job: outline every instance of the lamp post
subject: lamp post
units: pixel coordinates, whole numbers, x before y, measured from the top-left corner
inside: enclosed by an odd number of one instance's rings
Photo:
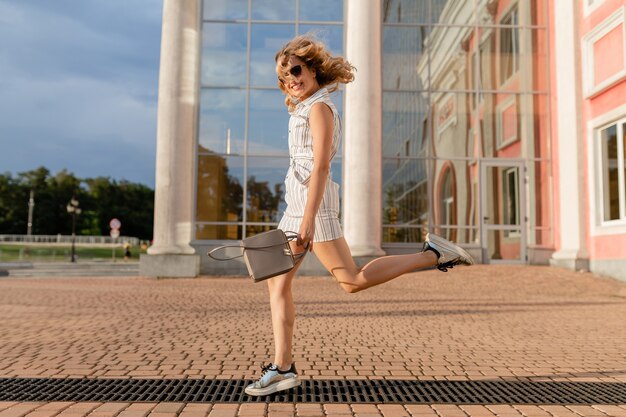
[[[79,208],[79,204],[78,200],[73,196],[70,201],[66,207],[68,213],[72,215],[72,238],[71,255],[71,259],[70,257],[71,262],[76,262],[75,245],[75,232],[76,216],[81,213],[81,209]]]
[[[34,190],[30,190],[30,194],[28,206],[29,207],[28,216],[27,231],[27,235],[32,235],[33,217],[33,212],[35,204],[34,197]]]

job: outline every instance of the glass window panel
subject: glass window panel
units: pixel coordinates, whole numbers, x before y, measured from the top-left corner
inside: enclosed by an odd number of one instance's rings
[[[485,183],[481,184],[486,195],[487,207],[483,207],[484,222],[488,225],[521,225],[521,219],[520,214],[522,209],[521,205],[519,181],[521,175],[519,166],[490,166],[486,168],[486,174]]]
[[[489,25],[500,24],[530,26],[542,26],[547,24],[547,7],[550,2],[544,1],[539,2],[536,0],[525,0],[516,2],[478,2],[476,12],[479,23]],[[516,16],[512,17],[510,12],[515,10]]]
[[[626,123],[622,125],[622,139],[621,155],[618,156],[621,160],[621,164],[623,172],[622,173],[623,175],[621,187],[623,192],[622,197],[621,203],[623,211],[622,211],[626,216]]]
[[[548,44],[548,32],[544,29],[528,29],[516,27],[485,27],[479,29],[482,40],[480,46],[481,50],[480,69],[480,88],[484,90],[493,90],[523,92],[548,92],[548,75],[549,65],[547,52]]]
[[[428,57],[430,61],[430,88],[434,90],[470,90],[475,83],[472,77],[477,73],[474,69],[476,62],[473,58],[479,46],[476,28],[472,26],[454,27],[437,26],[432,28],[431,32],[428,36]],[[422,73],[424,64],[418,66],[418,72]]]
[[[478,235],[479,237],[480,231],[478,227],[463,227],[440,225],[432,225],[429,231],[440,236],[445,236],[450,241],[460,245],[464,245],[479,244]]]
[[[392,27],[386,26],[383,30],[383,89],[402,89],[421,90],[428,87],[428,69],[427,54],[424,54],[424,38],[427,28],[423,26],[417,27]]]
[[[206,20],[232,20],[247,19],[248,13],[248,0],[204,0],[203,17]]]
[[[423,156],[427,156],[428,131],[427,126],[429,111],[426,92],[411,93],[407,92],[383,92],[383,155],[389,157]]]
[[[277,86],[277,76],[275,70],[275,55],[282,47],[286,43],[295,36],[295,25],[267,24],[253,24],[251,31],[251,50],[250,73],[250,81],[252,86]]]
[[[404,227],[391,225],[389,226],[383,226],[383,232],[382,241],[385,243],[409,243],[411,244],[424,242],[427,234],[429,231],[427,225],[420,225],[412,227]]]
[[[510,230],[491,230],[487,231],[487,248],[488,258],[491,260],[521,261],[522,252],[521,247],[521,234],[519,229],[512,229]]]
[[[296,1],[292,0],[252,0],[252,20],[269,20],[274,21],[281,20],[296,21]]]
[[[383,23],[429,23],[429,0],[383,0]]]
[[[198,162],[197,197],[196,220],[200,222],[236,222],[242,220],[243,191],[243,157],[224,156],[212,154],[213,155],[199,155]]]
[[[304,34],[311,33],[326,45],[333,55],[343,55],[343,26],[333,25],[313,25],[301,24],[299,27],[300,34]]]
[[[475,1],[436,0],[430,0],[430,22],[433,23],[443,25],[473,25],[476,20]]]
[[[383,188],[382,192],[383,204],[383,225],[399,225],[397,232],[387,228],[385,242],[422,242],[423,234],[428,228],[428,194],[427,159],[417,159],[383,158]],[[418,229],[410,230],[400,226],[419,226]]]
[[[300,21],[328,21],[343,22],[343,0],[327,0],[305,1],[301,0],[299,4]]]
[[[285,190],[284,180],[289,166],[289,158],[252,157],[248,157],[247,210],[247,221],[257,223],[277,223],[286,207],[284,198]]]
[[[440,226],[478,226],[477,220],[478,204],[479,199],[477,194],[479,177],[477,166],[470,161],[454,159],[437,159],[431,162],[432,190],[431,211],[434,224]],[[453,229],[445,229],[449,231]]]
[[[479,131],[480,127],[475,125],[477,121],[472,116],[471,106],[472,94],[448,92],[433,92],[430,96],[431,101],[432,127],[432,148],[433,156],[445,158],[466,157],[474,157],[475,155],[468,153],[473,151],[468,142],[475,138],[470,133]]]
[[[616,220],[620,218],[619,205],[619,187],[618,158],[617,125],[613,125],[601,131],[601,144],[602,178],[602,182],[604,213],[604,221]]]
[[[288,129],[289,115],[286,107],[284,104],[284,94],[279,90],[250,90],[250,97],[248,147],[248,154],[288,154]]]
[[[201,80],[203,86],[246,86],[247,24],[219,23],[204,23],[202,39],[202,57]]]
[[[243,154],[244,150],[245,115],[245,91],[236,89],[202,89],[200,100],[199,125],[199,152],[207,152],[229,154]]]
[[[538,158],[550,158],[549,139],[549,127],[548,96],[543,94],[489,94],[485,93],[480,109],[479,120],[480,131],[478,137],[480,142],[477,149],[482,149],[482,157],[526,158],[528,154]]]
[[[219,225],[202,223],[196,223],[195,230],[196,228],[196,240],[239,240],[243,238],[242,233],[242,226],[236,223],[223,225]],[[241,255],[241,251],[235,248],[229,248],[219,254],[218,256],[228,257]]]

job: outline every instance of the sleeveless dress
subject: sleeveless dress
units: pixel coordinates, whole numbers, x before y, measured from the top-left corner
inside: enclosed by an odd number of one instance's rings
[[[289,129],[289,146],[290,164],[285,181],[286,190],[285,199],[287,207],[278,227],[284,231],[298,232],[303,218],[308,194],[308,186],[314,165],[313,156],[313,139],[309,123],[309,116],[312,106],[319,102],[325,103],[332,111],[334,124],[334,128],[330,159],[332,160],[338,149],[341,137],[341,123],[338,112],[332,101],[326,88],[321,88],[311,96],[296,105],[295,109],[290,112]],[[339,199],[339,185],[331,179],[331,174],[329,173],[323,197],[315,219],[315,233],[313,242],[320,242],[338,239],[343,235],[339,219],[340,204]]]

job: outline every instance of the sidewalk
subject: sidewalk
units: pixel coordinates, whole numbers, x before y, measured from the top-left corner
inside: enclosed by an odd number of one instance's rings
[[[626,397],[626,284],[588,274],[545,267],[480,265],[468,268],[458,267],[445,274],[433,270],[409,275],[357,294],[345,294],[331,278],[299,277],[293,285],[297,312],[294,347],[295,359],[305,386],[320,386],[334,381],[375,383],[388,388],[399,380],[419,388],[451,381],[451,388],[475,388],[485,381],[496,382],[510,390],[520,381],[533,386],[588,387],[598,392],[609,385]],[[0,370],[0,385],[25,378],[90,379],[166,380],[182,388],[184,380],[216,380],[237,383],[257,377],[261,364],[272,359],[273,342],[266,286],[240,278],[214,278],[154,280],[139,277],[44,279],[1,277],[0,282]],[[497,399],[462,404],[443,393],[432,402],[399,404],[288,402],[256,403],[152,402],[58,401],[55,397],[45,401],[0,402],[0,417],[105,416],[137,417],[274,416],[407,416],[523,415],[544,416],[609,415],[626,417],[626,402],[600,404],[567,402],[546,404],[516,403],[504,404]]]

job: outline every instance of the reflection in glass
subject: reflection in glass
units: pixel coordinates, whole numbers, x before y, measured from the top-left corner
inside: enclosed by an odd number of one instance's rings
[[[471,138],[470,133],[472,129],[477,129],[470,107],[470,101],[473,97],[469,94],[448,92],[433,92],[430,96],[431,100],[433,155],[442,158],[469,157],[468,152],[473,150],[468,147],[468,142]]]
[[[250,80],[252,86],[277,86],[277,76],[275,70],[275,55],[282,47],[286,43],[295,36],[295,25],[271,24],[253,24],[251,31],[251,47]]]
[[[384,229],[384,242],[420,242],[424,240],[428,227],[428,197],[427,162],[423,159],[399,159],[383,158],[383,224],[391,226]],[[401,227],[406,225],[417,226],[411,228]]]
[[[503,260],[512,261],[522,261],[521,234],[519,229],[512,229],[508,230],[487,230],[487,240],[486,244],[487,248],[488,259],[499,261]]]
[[[398,89],[421,90],[428,86],[428,67],[425,65],[427,56],[423,54],[424,44],[424,38],[427,28],[425,27],[392,27],[386,26],[383,30],[383,89]]]
[[[383,23],[415,23],[420,24],[429,23],[429,0],[383,0]]]
[[[520,198],[520,166],[485,166],[485,183],[482,184],[485,194],[486,207],[483,206],[484,224],[489,225],[507,225],[521,226],[521,210],[522,210]]]
[[[313,1],[301,0],[299,4],[299,17],[300,21],[328,21],[343,22],[343,0],[319,0]]]
[[[206,20],[232,20],[247,19],[248,7],[248,0],[204,0],[203,17]]]
[[[430,89],[435,90],[468,90],[472,88],[472,76],[475,63],[472,59],[475,50],[476,28],[471,26],[447,27],[437,26],[432,28],[425,41],[428,46],[428,54],[423,54],[417,67],[420,78],[425,79],[430,70]],[[427,65],[426,59],[431,62]]]
[[[438,0],[430,0],[429,2],[431,6],[430,11],[430,22],[432,23],[444,25],[448,24],[461,25],[474,25],[476,18],[475,1]],[[488,2],[491,4],[495,2]]]
[[[451,240],[461,242],[474,242],[477,237],[474,233],[478,225],[477,218],[479,209],[477,196],[479,179],[477,165],[471,161],[454,159],[438,159],[431,162],[432,206],[432,218],[435,224],[432,226]]]
[[[200,222],[236,222],[242,220],[243,189],[243,157],[229,157],[210,154],[208,155],[199,155],[198,160],[197,194],[196,220]]]
[[[516,27],[501,27],[499,29],[500,75],[500,81],[503,83],[513,76],[519,69],[519,56],[520,52],[519,29]],[[514,6],[510,12],[503,18],[502,23],[504,25],[517,25],[518,17],[517,8]]]
[[[315,25],[301,24],[299,27],[299,34],[312,34],[326,45],[333,55],[343,55],[343,27],[338,25]]]
[[[529,211],[527,214],[527,218],[531,232],[528,241],[529,245],[541,247],[552,247],[553,243],[551,225],[552,204],[551,181],[551,164],[546,160],[542,161],[530,162],[526,165],[527,170],[526,175],[528,179],[529,188],[529,192],[527,196],[528,202],[527,206]],[[522,188],[521,192],[525,192]]]
[[[296,21],[296,2],[293,0],[252,0],[252,20],[270,20],[274,21],[279,20],[283,20]]]
[[[219,225],[214,224],[200,223],[196,222],[196,240],[239,240],[243,238],[242,233],[242,226],[236,223],[223,225],[219,224]],[[227,257],[240,255],[240,251],[236,251],[235,249],[227,249],[226,251],[221,253],[219,256]]]
[[[284,94],[279,90],[250,90],[248,154],[288,154],[288,127],[289,115],[284,104]]]
[[[247,25],[230,23],[204,23],[202,38],[202,57],[201,80],[203,86],[246,86]]]
[[[245,113],[245,91],[237,89],[202,89],[200,100],[199,125],[199,152],[208,152],[230,154],[243,154],[244,148]]]
[[[426,128],[429,111],[426,93],[414,92],[383,92],[383,120],[382,143],[384,156],[393,157],[420,156],[427,156],[427,146],[428,132]]]
[[[247,221],[254,223],[277,223],[286,206],[284,198],[285,188],[284,182],[289,163],[288,158],[278,158],[248,157],[247,210]],[[257,233],[267,230],[262,226],[247,226],[247,231],[253,230]]]

